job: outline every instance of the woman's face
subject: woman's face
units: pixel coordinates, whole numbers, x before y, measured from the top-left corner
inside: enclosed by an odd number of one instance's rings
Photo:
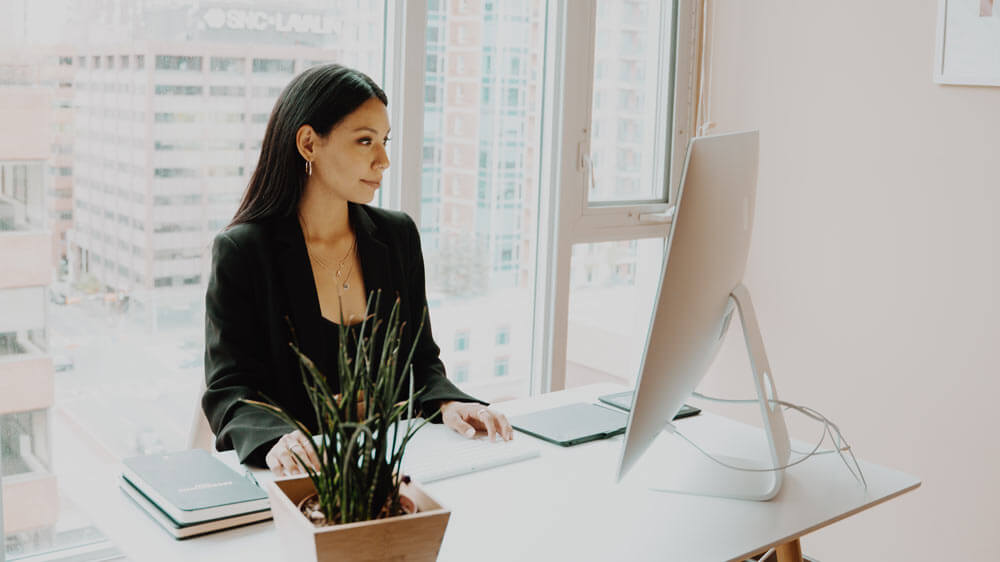
[[[329,132],[326,138],[317,137],[315,141],[312,174],[308,182],[326,193],[347,201],[357,203],[370,203],[380,185],[384,171],[390,164],[387,153],[390,126],[386,107],[379,99],[372,97],[347,116]]]

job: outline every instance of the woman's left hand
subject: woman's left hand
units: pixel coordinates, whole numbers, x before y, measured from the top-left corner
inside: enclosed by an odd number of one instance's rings
[[[505,415],[492,410],[482,404],[466,402],[446,401],[441,404],[442,420],[445,425],[468,438],[474,437],[477,431],[485,431],[490,441],[494,441],[498,435],[502,440],[511,440],[513,436],[513,430]]]

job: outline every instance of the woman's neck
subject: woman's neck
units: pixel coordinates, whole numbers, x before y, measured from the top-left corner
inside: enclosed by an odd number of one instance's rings
[[[335,242],[351,235],[347,200],[311,195],[307,190],[299,204],[298,213],[307,242]]]

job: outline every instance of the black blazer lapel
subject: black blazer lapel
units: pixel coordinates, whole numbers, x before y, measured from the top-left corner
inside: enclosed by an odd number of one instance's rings
[[[376,312],[378,318],[384,322],[387,320],[396,296],[392,288],[390,255],[388,247],[383,241],[379,239],[376,226],[365,210],[361,206],[354,204],[349,204],[349,216],[357,237],[358,251],[366,292],[368,296],[382,292],[379,301],[379,306]]]
[[[295,334],[289,334],[289,342],[295,340],[300,350],[308,357],[315,360],[321,356],[323,345],[321,338],[322,331],[320,307],[312,270],[301,228],[296,216],[278,220],[275,242],[279,272],[277,277],[281,284],[289,308],[287,312]],[[295,373],[299,372],[296,364]]]

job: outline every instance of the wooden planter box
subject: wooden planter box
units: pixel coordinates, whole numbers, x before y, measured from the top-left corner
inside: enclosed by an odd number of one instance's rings
[[[316,528],[299,510],[297,504],[303,498],[316,492],[309,477],[291,479],[277,480],[268,484],[267,489],[274,521],[282,542],[287,560],[297,562],[310,561],[314,562],[343,561],[361,562],[402,561],[431,561],[436,560],[451,512],[443,508],[414,484],[403,485],[401,490],[415,502],[419,509],[417,513],[376,520]]]

